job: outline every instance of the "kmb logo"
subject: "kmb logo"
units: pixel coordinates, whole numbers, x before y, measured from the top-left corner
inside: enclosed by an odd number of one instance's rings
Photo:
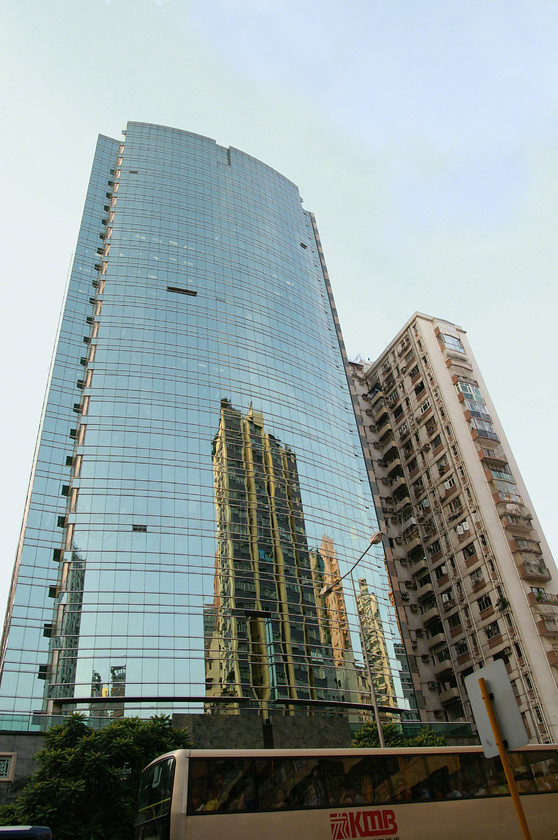
[[[397,830],[394,811],[382,809],[350,812],[331,813],[330,816],[332,836],[333,840],[351,840],[351,838],[370,837],[376,837],[397,834]]]

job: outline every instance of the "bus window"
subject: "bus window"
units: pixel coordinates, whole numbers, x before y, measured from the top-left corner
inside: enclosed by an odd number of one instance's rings
[[[486,776],[486,787],[485,794],[491,796],[509,795],[509,791],[501,761],[499,757],[495,757],[486,760],[484,764]]]
[[[320,760],[314,757],[310,758],[291,760],[293,771],[294,782],[290,789],[290,801],[291,807],[300,808],[306,808],[327,807],[327,796],[326,787],[320,771]]]
[[[349,805],[382,803],[391,801],[391,791],[383,760],[380,756],[368,757],[354,758],[349,757],[326,759],[322,760],[322,774],[327,786],[328,800],[330,806],[340,807]]]
[[[477,756],[473,754],[456,755],[446,754],[426,756],[426,761],[429,771],[431,788],[435,799],[449,799],[470,798],[476,794],[476,790],[480,787],[484,788],[484,781],[480,785],[481,775],[481,770]]]
[[[189,796],[188,813],[205,812],[229,812],[254,810],[256,806],[254,779],[254,762],[249,759],[192,759],[190,766]]]
[[[556,752],[549,751],[542,753],[539,751],[536,753],[526,752],[521,755],[524,760],[525,774],[530,780],[532,786],[533,792],[543,792],[558,791],[558,757]]]
[[[433,798],[433,792],[430,785],[429,771],[423,756],[400,756],[387,759],[389,778],[392,791],[392,797],[394,801],[414,801],[427,800]]]
[[[175,761],[173,757],[152,766],[142,775],[138,803],[138,813],[136,821],[137,825],[168,814],[170,810]]]
[[[529,761],[529,753],[509,753],[508,756],[519,793],[537,793],[537,787],[534,774]]]
[[[322,761],[322,769],[327,788],[327,796],[330,807],[344,807],[364,803],[364,798],[362,792],[362,775],[363,759],[337,758]]]
[[[293,763],[290,759],[278,758],[269,760],[256,760],[255,765],[256,789],[259,808],[265,810],[283,810],[291,807],[292,799],[292,789],[296,783],[296,778],[294,774]]]

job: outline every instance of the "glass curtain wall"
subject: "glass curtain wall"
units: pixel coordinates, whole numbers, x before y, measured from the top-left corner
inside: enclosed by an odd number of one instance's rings
[[[338,582],[366,547],[377,524],[312,217],[303,209],[297,188],[279,173],[248,155],[185,131],[129,122],[124,142],[99,137],[54,364],[4,632],[0,713],[51,712],[60,698],[96,698],[90,714],[108,717],[144,709],[220,712],[309,710],[304,701],[368,702],[370,697],[356,611],[360,600],[367,610],[368,655],[384,703],[407,707],[399,632],[390,600],[381,544],[373,547],[354,572],[361,595],[355,600],[350,577]],[[111,704],[115,697],[182,698],[174,705],[168,700]]]

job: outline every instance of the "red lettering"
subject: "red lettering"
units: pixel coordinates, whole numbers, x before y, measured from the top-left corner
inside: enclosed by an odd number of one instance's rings
[[[383,813],[382,811],[365,811],[363,814],[363,818],[366,834],[366,836],[374,836],[383,833],[384,826]]]
[[[384,826],[385,830],[389,833],[396,833],[398,829],[397,825],[395,821],[395,813],[391,810],[383,810],[384,818]]]
[[[360,820],[362,816],[363,812],[360,811],[356,812],[349,812],[349,818],[352,837],[365,836],[362,828],[360,824]]]
[[[349,838],[374,837],[380,837],[384,835],[396,835],[398,828],[395,819],[395,814],[391,809],[343,812],[331,814],[331,826],[333,838],[345,838],[349,840]],[[398,836],[390,840],[399,840]]]

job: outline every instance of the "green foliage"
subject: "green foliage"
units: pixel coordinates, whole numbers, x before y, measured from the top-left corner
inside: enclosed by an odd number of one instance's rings
[[[129,840],[132,826],[141,770],[157,756],[170,750],[191,746],[187,730],[173,730],[170,717],[157,716],[147,721],[136,718],[121,718],[100,729],[91,729],[80,714],[73,714],[62,724],[47,731],[43,747],[37,757],[39,769],[29,780],[17,802],[0,808],[0,824],[28,824],[49,825],[56,840]]]
[[[416,736],[407,736],[403,733],[401,725],[390,721],[382,725],[386,747],[415,747],[442,746],[446,744],[445,735],[437,734],[429,727],[423,727]],[[366,723],[355,736],[354,747],[369,748],[380,747],[376,723]]]

